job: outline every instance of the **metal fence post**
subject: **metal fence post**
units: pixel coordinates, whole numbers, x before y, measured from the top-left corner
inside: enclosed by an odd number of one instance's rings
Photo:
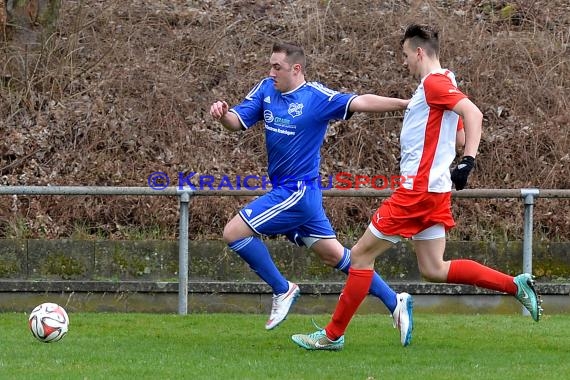
[[[179,237],[179,278],[178,301],[178,315],[186,315],[188,312],[188,275],[189,263],[188,246],[189,232],[188,234],[189,226],[189,207],[190,195],[189,191],[179,191],[180,205]]]
[[[539,195],[539,189],[533,188],[524,188],[520,190],[524,201],[524,226],[523,249],[523,273],[527,273],[532,274],[532,260],[533,238],[533,212],[534,198]],[[523,305],[523,315],[531,315]]]

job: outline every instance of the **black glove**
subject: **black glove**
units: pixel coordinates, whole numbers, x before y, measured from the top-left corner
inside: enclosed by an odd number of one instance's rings
[[[456,190],[461,190],[465,188],[469,174],[474,167],[475,162],[475,158],[471,156],[464,156],[461,160],[459,164],[452,170],[451,175],[451,179],[455,186]]]

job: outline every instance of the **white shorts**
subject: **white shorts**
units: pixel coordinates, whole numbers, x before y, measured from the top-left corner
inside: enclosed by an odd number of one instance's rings
[[[445,237],[445,228],[443,224],[436,224],[412,236],[412,240],[433,240]],[[389,241],[395,244],[401,241],[401,237],[398,235],[385,235],[381,232],[370,222],[369,228],[373,235],[380,239]]]

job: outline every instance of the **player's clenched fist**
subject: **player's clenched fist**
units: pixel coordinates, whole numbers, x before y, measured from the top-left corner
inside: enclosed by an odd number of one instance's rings
[[[464,156],[456,168],[452,171],[451,175],[451,179],[455,186],[456,190],[461,190],[465,188],[467,181],[469,175],[474,166],[475,162],[474,157],[468,156]]]
[[[229,108],[228,104],[224,101],[215,101],[211,106],[210,110],[210,114],[214,119],[218,120],[222,117],[228,112]]]

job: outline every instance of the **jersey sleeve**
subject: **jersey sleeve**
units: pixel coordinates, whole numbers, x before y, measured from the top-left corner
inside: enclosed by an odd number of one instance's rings
[[[349,106],[351,102],[357,95],[348,93],[342,93],[331,89],[317,82],[308,83],[319,96],[314,97],[317,99],[312,106],[314,114],[319,116],[319,118],[326,121],[333,120],[347,120],[353,115],[349,110]]]
[[[430,74],[424,81],[424,88],[427,104],[432,107],[448,110],[452,110],[459,101],[468,97],[462,93],[447,75],[443,74]]]
[[[236,115],[245,129],[251,128],[254,124],[263,119],[263,106],[264,90],[267,85],[268,78],[266,78],[253,87],[241,103],[230,109],[230,111]]]

